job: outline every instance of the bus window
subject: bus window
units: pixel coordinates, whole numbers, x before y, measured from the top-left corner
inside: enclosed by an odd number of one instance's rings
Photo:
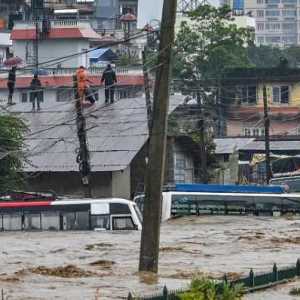
[[[63,216],[63,230],[75,230],[75,220],[76,220],[75,216],[75,212],[67,212],[69,213],[64,213]]]
[[[110,222],[109,215],[92,215],[91,218],[91,225],[92,229],[99,229],[110,230]]]
[[[118,203],[110,203],[110,214],[130,214],[131,212],[129,207],[128,204]]]
[[[22,230],[22,215],[19,213],[14,213],[16,214],[7,215],[3,215],[3,230],[5,231]]]
[[[59,217],[59,213],[57,212],[44,212],[41,214],[42,220],[42,229],[45,230],[59,230],[60,228]]]
[[[24,216],[24,229],[27,230],[41,230],[41,215],[39,214],[34,214],[26,213]]]
[[[76,212],[76,222],[75,226],[77,230],[88,230],[89,228],[89,212],[87,211],[82,211],[80,212]]]
[[[113,230],[134,230],[135,228],[135,226],[132,220],[131,216],[113,216],[112,219],[112,224]]]

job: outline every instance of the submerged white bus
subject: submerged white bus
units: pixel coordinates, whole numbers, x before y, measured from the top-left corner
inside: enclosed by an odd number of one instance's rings
[[[23,230],[141,230],[142,226],[142,217],[137,205],[133,202],[128,200],[116,198],[98,199],[70,199],[54,200],[41,197],[34,197],[34,199],[27,198],[22,200],[16,200],[5,197],[0,200],[0,231]]]
[[[276,212],[285,213],[300,213],[300,194],[284,193],[279,191],[275,193],[260,192],[249,192],[245,193],[239,192],[204,192],[190,191],[167,191],[162,193],[162,209],[161,220],[165,221],[175,216],[186,215],[215,214],[263,214],[272,215]],[[144,200],[145,196],[142,194],[135,197],[134,201],[143,212]]]

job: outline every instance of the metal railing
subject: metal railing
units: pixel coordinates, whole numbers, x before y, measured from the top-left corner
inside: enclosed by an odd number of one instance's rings
[[[272,272],[255,274],[252,268],[248,276],[236,280],[230,281],[227,279],[227,275],[225,273],[223,280],[219,282],[217,286],[217,290],[222,291],[222,287],[223,287],[225,282],[226,283],[232,286],[237,285],[243,285],[243,292],[246,293],[252,292],[274,286],[274,285],[282,283],[294,278],[300,276],[300,260],[298,259],[295,265],[279,270],[276,264],[273,265]],[[169,291],[165,285],[161,293],[149,296],[141,297],[133,297],[131,293],[129,293],[127,299],[130,300],[178,300],[180,299],[178,295],[189,291],[183,289],[177,290],[173,290]]]

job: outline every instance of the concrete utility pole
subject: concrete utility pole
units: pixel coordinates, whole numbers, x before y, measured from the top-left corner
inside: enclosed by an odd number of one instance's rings
[[[207,182],[208,184],[208,179],[207,160],[207,153],[205,139],[205,130],[204,117],[202,113],[201,114],[201,118],[198,122],[198,125],[200,137],[200,152],[201,160],[200,164],[201,168],[201,182],[206,184]]]
[[[146,183],[145,198],[143,216],[143,224],[141,242],[139,269],[141,271],[149,271],[157,273],[158,269],[159,244],[160,238],[161,205],[162,195],[162,188],[164,177],[166,148],[167,126],[167,121],[169,101],[170,62],[171,60],[172,46],[174,42],[174,32],[177,4],[177,0],[164,0],[161,28],[160,44],[159,49],[154,95],[153,112],[153,118],[152,127],[149,144],[149,159],[146,177]]]
[[[89,152],[87,144],[86,129],[86,121],[82,111],[82,107],[79,95],[77,89],[77,77],[75,74],[73,77],[73,83],[74,91],[76,102],[75,101],[76,115],[77,133],[79,141],[79,151],[76,159],[79,166],[79,170],[81,174],[82,183],[84,187],[85,197],[91,198],[92,196],[90,182],[90,165]]]
[[[150,135],[152,124],[152,106],[151,102],[150,85],[149,75],[146,64],[146,47],[145,47],[143,52],[142,53],[143,66],[144,84],[145,94],[147,113],[147,117],[149,133]]]
[[[44,0],[32,0],[31,2],[32,8],[31,6],[33,18],[35,23],[35,38],[33,42],[34,44],[34,57],[35,71],[38,75],[39,56],[38,50],[39,46],[39,15],[41,11],[42,13],[44,6]]]
[[[267,95],[266,86],[264,86],[263,89],[263,93],[264,113],[264,118],[265,138],[265,144],[266,172],[266,180],[267,184],[269,184],[271,177],[272,179],[272,174],[270,160],[270,139],[269,135],[270,121],[268,114],[268,106]]]

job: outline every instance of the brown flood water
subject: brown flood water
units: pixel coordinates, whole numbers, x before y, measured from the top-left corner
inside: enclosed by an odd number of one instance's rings
[[[0,233],[1,246],[0,251],[0,286],[4,291],[7,300],[16,299],[28,300],[47,299],[124,299],[130,291],[136,294],[150,294],[161,290],[165,284],[170,288],[185,287],[194,273],[207,274],[217,278],[226,273],[235,278],[248,273],[251,267],[256,271],[266,271],[271,269],[274,262],[280,267],[295,263],[300,254],[300,218],[293,217],[289,218],[224,216],[202,216],[200,217],[188,217],[172,220],[162,225],[161,234],[161,246],[159,270],[158,276],[137,273],[140,241],[140,232],[135,231],[131,232],[8,232]],[[248,299],[261,299],[252,297]]]

